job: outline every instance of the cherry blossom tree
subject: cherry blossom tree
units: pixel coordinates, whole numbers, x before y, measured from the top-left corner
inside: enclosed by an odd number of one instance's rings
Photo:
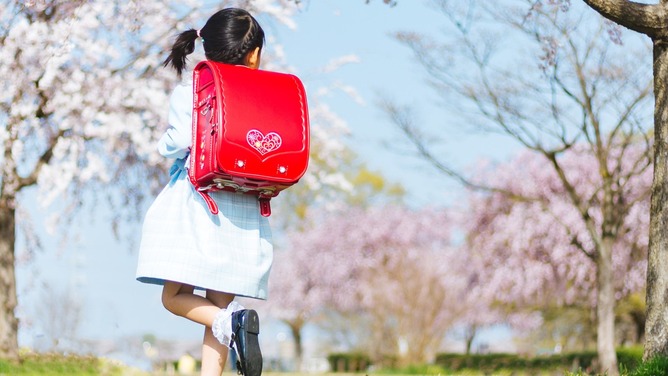
[[[585,3],[605,17],[625,27],[650,37],[653,43],[653,69],[655,102],[654,123],[654,131],[656,139],[654,153],[654,182],[652,188],[650,235],[647,278],[647,314],[644,356],[646,360],[658,355],[668,356],[668,301],[665,296],[668,291],[668,237],[665,233],[665,224],[668,217],[668,155],[668,104],[666,86],[666,73],[668,69],[668,50],[665,31],[668,18],[668,3],[663,0],[648,4],[625,0],[584,0]]]
[[[17,333],[18,323],[14,312],[17,302],[14,268],[17,226],[28,225],[26,200],[37,200],[45,211],[52,214],[52,230],[67,234],[75,227],[68,225],[86,203],[106,201],[111,211],[111,229],[118,230],[120,224],[141,219],[143,204],[165,183],[168,167],[155,150],[156,141],[166,127],[168,94],[177,82],[173,72],[161,66],[177,31],[200,27],[209,15],[221,7],[238,6],[246,8],[264,21],[275,20],[293,28],[294,3],[287,0],[161,1],[128,2],[114,1],[35,1],[6,1],[0,9],[0,74],[5,78],[0,85],[0,165],[0,290],[0,358],[16,359],[18,355]],[[322,171],[323,166],[336,165],[338,145],[335,138],[318,129],[336,118],[324,105],[315,101],[311,105],[314,144],[321,145],[318,160],[311,164],[306,181],[318,181],[321,187],[337,186],[342,189],[349,185],[344,179]],[[270,40],[263,64],[264,69],[290,69],[281,58],[280,49],[273,49],[274,40]],[[29,246],[38,245],[35,235],[28,232],[26,236]]]
[[[130,205],[137,204],[146,192],[141,186],[159,172],[150,165],[157,165],[157,158],[149,151],[161,120],[158,110],[166,100],[168,81],[165,76],[156,75],[153,80],[141,80],[142,72],[152,73],[159,64],[159,60],[149,58],[148,37],[154,47],[156,39],[164,37],[167,29],[156,30],[157,34],[139,34],[140,20],[166,16],[164,8],[155,4],[121,7],[114,3],[64,2],[7,2],[0,11],[2,25],[0,40],[2,57],[0,65],[1,76],[12,79],[3,80],[1,105],[2,109],[2,184],[0,194],[0,282],[3,292],[0,304],[0,358],[17,358],[16,335],[18,324],[13,312],[17,304],[15,289],[14,258],[16,212],[21,210],[19,193],[39,183],[39,200],[47,205],[68,195],[70,199],[64,210],[70,212],[80,198],[84,187],[101,192],[106,184],[127,187],[127,193],[114,198]],[[174,15],[158,25],[176,24]]]
[[[572,204],[569,192],[554,169],[549,168],[549,161],[533,152],[525,151],[512,160],[499,166],[488,166],[477,173],[481,185],[494,180],[496,187],[502,187],[507,193],[471,192],[470,215],[462,222],[468,225],[469,242],[474,253],[484,264],[481,284],[495,287],[487,291],[487,300],[500,302],[518,309],[539,309],[580,306],[592,310],[596,309],[600,286],[597,277],[597,240],[589,230],[584,218]],[[625,211],[617,214],[616,236],[611,246],[611,266],[613,297],[617,302],[644,289],[647,260],[649,217],[649,195],[652,182],[652,169],[645,166],[639,172],[637,163],[647,152],[647,146],[637,142],[626,148],[613,148],[609,168],[618,172],[619,177],[615,182],[618,201],[625,203],[614,209]],[[586,198],[586,207],[597,232],[606,230],[602,223],[606,220],[602,208],[605,203],[603,178],[597,172],[596,156],[585,145],[575,145],[560,157],[560,163],[578,197]]]
[[[454,321],[458,312],[456,301],[463,292],[455,277],[457,266],[449,260],[455,260],[458,254],[450,244],[451,220],[445,212],[426,209],[412,210],[404,206],[389,205],[364,208],[354,207],[335,213],[310,212],[306,228],[290,233],[288,246],[276,253],[270,284],[272,297],[268,303],[271,315],[282,320],[291,327],[297,347],[297,354],[301,354],[300,333],[305,324],[325,310],[361,315],[365,318],[370,335],[367,349],[378,359],[385,355],[399,355],[402,361],[413,362],[426,361],[438,348],[445,333]]]
[[[448,122],[466,124],[471,128],[506,135],[520,145],[535,152],[547,162],[546,167],[555,173],[568,195],[569,203],[578,214],[594,246],[589,253],[596,266],[596,284],[597,349],[602,368],[614,375],[617,371],[614,343],[614,300],[613,248],[623,234],[620,230],[628,213],[628,203],[619,182],[631,177],[612,167],[625,149],[640,139],[645,139],[646,153],[637,154],[632,174],[644,173],[652,161],[647,123],[651,115],[651,86],[649,59],[643,59],[648,48],[646,41],[612,27],[583,6],[570,3],[570,11],[538,1],[510,0],[492,3],[476,1],[460,2],[433,0],[434,7],[443,12],[445,33],[438,39],[410,32],[398,33],[397,38],[415,52],[415,56],[429,74],[429,81],[453,115]],[[518,197],[491,182],[481,186],[443,160],[427,137],[430,133],[416,127],[408,113],[391,102],[385,107],[391,118],[414,144],[419,154],[442,172],[471,188],[507,194],[516,199],[531,201],[531,197]],[[576,145],[588,147],[600,179],[601,203],[595,210],[589,207],[591,198],[580,194],[576,178],[570,174],[561,156]],[[626,45],[618,46],[621,32]]]

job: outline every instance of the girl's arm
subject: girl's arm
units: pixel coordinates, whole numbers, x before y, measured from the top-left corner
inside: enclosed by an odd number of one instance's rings
[[[168,119],[169,126],[166,132],[159,141],[158,146],[158,150],[160,154],[167,158],[182,159],[188,156],[190,149],[192,129],[191,118],[192,120],[192,86],[180,84],[174,90],[170,98],[169,114]]]

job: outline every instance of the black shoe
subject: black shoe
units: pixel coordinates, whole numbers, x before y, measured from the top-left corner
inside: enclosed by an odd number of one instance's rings
[[[237,369],[239,374],[246,376],[260,376],[262,371],[262,356],[258,340],[259,328],[259,318],[256,310],[243,310],[237,311],[232,314],[232,326],[233,336],[232,341],[237,354]]]

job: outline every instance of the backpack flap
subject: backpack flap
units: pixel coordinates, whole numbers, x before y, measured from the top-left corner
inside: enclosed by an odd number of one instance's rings
[[[216,149],[216,159],[221,169],[227,171],[238,180],[252,181],[253,180],[274,182],[278,184],[292,185],[302,177],[307,170],[309,146],[309,120],[305,92],[302,83],[295,75],[252,69],[246,67],[216,63],[211,63],[216,82],[217,96],[220,100],[218,116],[222,131],[215,136],[219,145],[225,145]]]

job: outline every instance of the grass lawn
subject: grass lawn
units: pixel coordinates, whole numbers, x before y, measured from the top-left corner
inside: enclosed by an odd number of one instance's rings
[[[103,376],[165,376],[160,373],[150,373],[130,368],[111,360],[87,356],[68,356],[57,354],[40,354],[28,353],[22,354],[20,364],[15,364],[0,360],[0,376],[29,375],[36,375]],[[288,373],[264,372],[264,376],[407,376],[430,376],[434,375],[445,376],[451,375],[456,376],[594,376],[596,375],[578,372],[574,373],[553,370],[547,371],[536,371],[502,370],[489,373],[481,371],[469,370],[452,373],[437,367],[428,367],[423,369],[406,372],[336,373],[315,374],[311,373]],[[631,373],[621,372],[625,376],[655,376],[668,374],[668,358],[660,358],[643,364]],[[235,376],[237,372],[225,371],[224,376]]]
[[[143,376],[149,374],[129,368],[110,360],[86,356],[68,356],[57,354],[31,354],[22,354],[20,363],[16,364],[0,360],[0,376],[29,375],[60,375],[83,376],[93,375],[100,376]]]

